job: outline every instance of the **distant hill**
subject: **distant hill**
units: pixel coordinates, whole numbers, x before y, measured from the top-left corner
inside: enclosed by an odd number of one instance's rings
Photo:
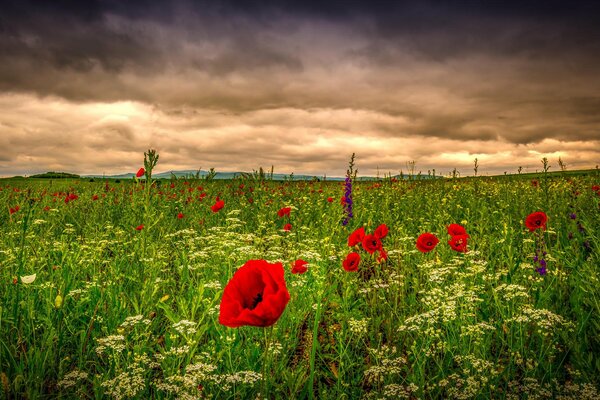
[[[55,179],[75,179],[80,178],[80,176],[76,174],[69,173],[63,172],[47,172],[39,174],[31,175],[30,174],[29,178],[34,178]]]

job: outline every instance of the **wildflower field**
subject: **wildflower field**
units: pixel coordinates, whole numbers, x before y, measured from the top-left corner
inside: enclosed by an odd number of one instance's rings
[[[119,181],[98,179],[0,180],[0,253],[0,398],[275,399],[284,398],[347,399],[600,398],[600,221],[600,175],[594,173],[439,179],[400,179],[329,181],[272,181],[256,175],[234,180],[182,179],[155,181],[151,178],[152,162],[133,179]]]

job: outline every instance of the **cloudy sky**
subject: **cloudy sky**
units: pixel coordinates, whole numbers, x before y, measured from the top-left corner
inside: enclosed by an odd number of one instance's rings
[[[159,5],[152,1],[12,1],[4,2],[0,20],[0,177],[56,170],[78,173],[120,173],[138,170],[145,149],[156,148],[160,154],[158,171],[214,168],[218,171],[248,171],[273,165],[278,173],[343,175],[350,155],[355,151],[360,175],[407,170],[407,161],[415,160],[417,170],[436,169],[438,174],[457,168],[463,175],[472,174],[473,159],[479,158],[479,174],[540,170],[542,157],[547,156],[556,171],[560,156],[569,169],[594,168],[600,161],[600,2],[469,2],[393,1],[263,1],[258,8],[249,1],[170,1]]]

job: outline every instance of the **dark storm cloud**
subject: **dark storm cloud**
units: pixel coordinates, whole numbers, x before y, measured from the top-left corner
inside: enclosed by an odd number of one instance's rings
[[[0,169],[17,171],[17,166],[63,167],[78,172],[94,172],[98,168],[133,168],[138,161],[132,160],[150,145],[162,150],[161,160],[171,160],[165,168],[193,167],[198,158],[221,169],[249,169],[272,164],[290,171],[323,172],[335,170],[355,150],[366,169],[381,167],[399,170],[407,160],[417,159],[424,168],[467,166],[476,158],[500,168],[527,162],[533,165],[543,156],[575,158],[584,165],[595,165],[600,159],[597,145],[600,134],[600,77],[596,71],[600,61],[599,2],[496,2],[372,1],[368,2],[264,1],[257,5],[247,1],[104,1],[84,2],[54,1],[7,1],[0,15]]]

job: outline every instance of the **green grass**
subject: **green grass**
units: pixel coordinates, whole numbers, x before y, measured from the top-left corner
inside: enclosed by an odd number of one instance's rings
[[[131,180],[106,182],[102,180],[1,180],[0,253],[0,398],[217,398],[221,399],[288,398],[348,399],[361,398],[573,398],[597,398],[600,372],[599,197],[590,187],[600,182],[596,171],[574,176],[537,176],[539,187],[531,185],[531,175],[447,180],[360,182],[354,184],[354,217],[347,227],[341,227],[343,182],[202,181],[178,180],[150,188]],[[282,262],[291,299],[278,323],[268,328],[251,327],[229,328],[217,323],[221,293],[236,269],[251,258]],[[346,236],[361,225],[369,232],[384,222],[391,230],[383,242],[390,258],[383,264],[359,249],[363,258],[358,273],[347,273],[340,264],[349,252]],[[536,236],[524,227],[525,216],[538,209],[549,215],[548,228],[542,235],[547,250],[548,274],[540,277],[533,264]],[[470,235],[468,253],[455,253],[448,245],[447,224],[462,223]],[[415,239],[423,232],[433,232],[441,241],[434,252],[423,254],[415,249]],[[305,275],[291,275],[291,263],[299,257],[311,263]],[[218,194],[226,207],[216,214],[209,209]],[[277,218],[278,208],[293,206],[290,218]],[[35,274],[35,282],[25,285],[20,277]],[[66,193],[76,193],[80,198],[64,203]],[[293,227],[290,233],[281,229],[288,221]]]

